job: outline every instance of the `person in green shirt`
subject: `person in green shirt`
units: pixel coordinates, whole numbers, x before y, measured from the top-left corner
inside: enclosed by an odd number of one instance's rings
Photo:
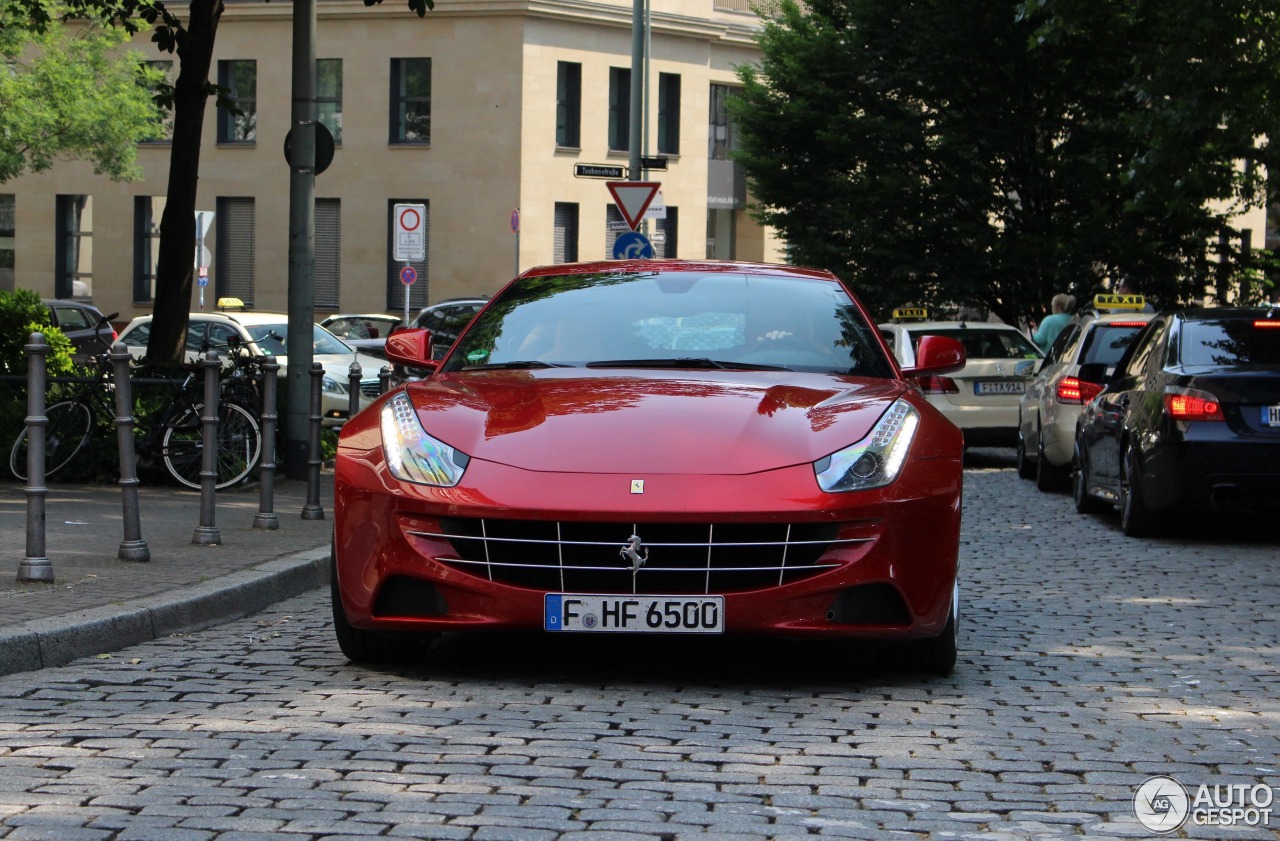
[[[1070,311],[1074,309],[1075,297],[1064,293],[1059,293],[1051,299],[1051,314],[1043,319],[1032,339],[1042,350],[1047,350],[1069,322],[1072,316]]]

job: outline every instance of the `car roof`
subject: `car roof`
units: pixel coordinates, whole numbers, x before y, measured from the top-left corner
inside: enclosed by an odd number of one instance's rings
[[[1002,322],[932,321],[922,322],[912,321],[896,321],[892,322],[883,322],[879,326],[883,328],[898,327],[909,330],[951,329],[985,329],[1010,330],[1021,334],[1020,330],[1012,325]]]
[[[262,311],[234,312],[193,312],[189,314],[189,321],[219,321],[235,323],[246,325],[288,323],[288,317],[286,313]],[[153,319],[153,315],[143,315],[132,319],[129,326],[139,323],[147,323]]]
[[[739,261],[675,260],[602,260],[589,262],[544,265],[526,270],[517,278],[588,274],[678,273],[682,272],[766,274],[779,276],[804,277],[829,281],[835,279],[835,275],[826,270],[779,264]]]

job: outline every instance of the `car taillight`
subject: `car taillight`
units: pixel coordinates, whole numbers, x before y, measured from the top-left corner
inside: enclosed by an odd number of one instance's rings
[[[1225,421],[1220,404],[1212,395],[1205,392],[1189,389],[1175,389],[1167,391],[1164,395],[1165,408],[1170,417],[1177,421]]]
[[[930,375],[917,377],[916,380],[925,394],[955,394],[959,393],[959,389],[953,379],[944,376]]]
[[[1252,325],[1256,328],[1264,328],[1262,329],[1271,328],[1280,329],[1280,320],[1255,320]]]
[[[1066,376],[1059,379],[1056,386],[1056,400],[1061,403],[1078,404],[1086,404],[1101,392],[1102,386],[1098,384],[1080,380],[1076,377]]]

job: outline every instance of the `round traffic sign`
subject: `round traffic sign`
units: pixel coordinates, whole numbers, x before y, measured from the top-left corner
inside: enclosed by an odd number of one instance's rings
[[[519,233],[520,227],[520,213],[518,208],[512,210],[510,218],[510,226],[513,233]]]
[[[403,284],[407,285],[411,285],[417,280],[417,272],[412,266],[406,265],[400,270],[399,277]]]
[[[417,230],[421,223],[421,216],[415,207],[407,207],[401,211],[399,221],[400,225],[400,229],[406,232],[413,232]]]
[[[618,236],[614,243],[612,255],[614,259],[651,259],[656,255],[652,244],[646,236],[636,231],[629,231]]]

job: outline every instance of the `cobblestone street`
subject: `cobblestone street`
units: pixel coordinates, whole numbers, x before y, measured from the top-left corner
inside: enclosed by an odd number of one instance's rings
[[[961,661],[952,677],[940,680],[899,668],[900,652],[887,646],[731,639],[704,640],[516,635],[445,638],[420,668],[368,669],[347,664],[332,638],[327,591],[314,591],[253,617],[198,634],[172,637],[60,668],[0,677],[0,839],[77,841],[398,838],[534,841],[590,835],[593,841],[699,839],[1159,837],[1133,815],[1134,791],[1149,776],[1171,775],[1194,797],[1200,785],[1280,786],[1280,538],[1204,528],[1170,539],[1138,541],[1123,536],[1114,517],[1078,516],[1067,496],[1042,494],[1017,477],[1004,450],[971,454],[966,474],[961,606]],[[1165,838],[1280,838],[1280,801],[1267,826],[1200,826],[1190,819]]]

